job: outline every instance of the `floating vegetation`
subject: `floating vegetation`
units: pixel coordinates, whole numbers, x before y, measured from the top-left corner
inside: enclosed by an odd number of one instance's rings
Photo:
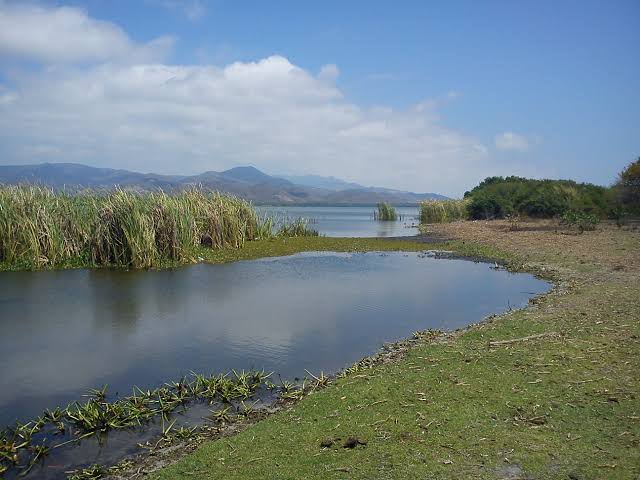
[[[256,403],[245,403],[271,376],[263,371],[239,372],[233,371],[228,374],[210,375],[193,374],[153,390],[144,391],[137,387],[133,388],[132,395],[109,400],[106,387],[90,391],[86,401],[73,403],[64,408],[45,411],[43,415],[34,421],[12,427],[0,432],[0,474],[14,468],[24,474],[28,473],[34,465],[55,449],[97,434],[104,434],[108,431],[141,426],[157,417],[161,417],[163,426],[161,442],[165,443],[188,436],[194,430],[183,427],[173,429],[176,420],[167,424],[169,415],[181,406],[194,401],[221,402],[229,404],[234,401],[240,401],[239,412],[245,416],[254,411]],[[79,478],[98,478],[98,466],[93,466],[82,472],[74,472]],[[217,418],[230,421],[229,406],[225,406]],[[56,440],[55,432],[68,432],[69,439]],[[36,442],[33,437],[42,432]]]
[[[382,203],[378,203],[376,212],[374,212],[374,220],[385,221],[395,221],[399,218],[396,211],[395,208],[388,203],[384,202],[380,202]]]
[[[445,223],[460,220],[464,220],[468,218],[468,208],[469,200],[427,200],[420,203],[420,222],[424,224],[433,223]]]

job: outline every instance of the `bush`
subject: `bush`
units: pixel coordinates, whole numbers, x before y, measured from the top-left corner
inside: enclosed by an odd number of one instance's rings
[[[539,218],[549,218],[561,215],[568,210],[579,210],[598,216],[604,216],[609,209],[606,188],[590,184],[581,184],[566,180],[536,180],[513,176],[511,177],[490,177],[486,179],[473,189],[464,195],[470,201],[469,208],[470,219],[486,219],[503,218],[510,215],[520,215]]]
[[[640,214],[640,157],[637,160],[629,164],[618,176],[617,182],[613,187],[613,197],[615,208],[620,208],[627,212],[631,212],[636,214]]]
[[[561,217],[560,223],[572,227],[577,227],[581,233],[585,231],[594,231],[596,226],[600,221],[600,219],[594,215],[579,211],[571,210],[564,213]]]
[[[476,197],[473,197],[468,207],[469,215],[470,219],[488,219],[503,218],[511,209],[498,198],[490,195],[480,195]]]

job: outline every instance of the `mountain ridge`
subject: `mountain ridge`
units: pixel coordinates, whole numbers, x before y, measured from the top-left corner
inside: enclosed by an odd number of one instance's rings
[[[233,194],[259,204],[313,204],[324,205],[333,204],[356,205],[366,205],[384,201],[395,204],[414,204],[422,200],[447,197],[433,193],[418,193],[375,187],[365,187],[333,177],[322,177],[315,175],[308,175],[318,184],[322,184],[324,178],[329,186],[333,184],[337,187],[346,187],[334,189],[296,183],[282,176],[269,175],[252,166],[235,167],[221,172],[208,171],[195,175],[166,175],[151,173],[143,173],[120,169],[97,167],[73,163],[44,163],[28,165],[0,165],[0,184],[36,184],[56,189],[66,189],[72,191],[87,189],[109,190],[116,188],[145,191],[163,190],[174,191],[196,186]]]

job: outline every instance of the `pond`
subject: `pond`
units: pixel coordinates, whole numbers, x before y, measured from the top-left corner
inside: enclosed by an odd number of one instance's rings
[[[373,219],[373,213],[377,210],[375,206],[363,207],[300,206],[288,206],[284,207],[268,206],[258,206],[257,209],[260,214],[282,219],[291,219],[304,218],[310,220],[310,227],[316,230],[322,235],[330,237],[385,237],[410,236],[418,234],[419,212],[417,207],[395,207],[400,218],[396,221],[377,221]]]
[[[130,394],[133,385],[151,389],[190,373],[217,373],[232,370],[263,369],[288,379],[305,376],[305,368],[311,372],[335,372],[378,350],[384,343],[411,336],[413,331],[427,329],[452,330],[479,321],[490,314],[524,306],[531,297],[549,290],[549,284],[532,276],[491,269],[491,265],[464,260],[438,259],[423,253],[313,253],[216,265],[200,264],[173,270],[153,271],[81,270],[0,273],[0,427],[39,416],[43,410],[81,399],[88,389],[109,385],[109,391]],[[56,462],[68,467],[75,461],[90,463],[116,460],[117,454],[98,443],[84,442],[82,456],[61,452]],[[128,454],[140,438],[128,431],[110,443]],[[58,478],[46,465],[33,471],[34,478]]]

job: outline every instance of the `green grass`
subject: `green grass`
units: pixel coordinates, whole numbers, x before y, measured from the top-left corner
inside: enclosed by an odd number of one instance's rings
[[[284,256],[307,251],[363,252],[368,251],[419,251],[433,248],[432,245],[427,245],[407,240],[390,240],[375,238],[340,238],[305,236],[307,237],[275,238],[257,241],[247,242],[243,249],[234,249],[228,248],[216,250],[200,249],[200,253],[205,262],[212,263],[222,263],[267,257]]]
[[[444,246],[465,255],[492,256],[518,268],[543,268],[560,282],[559,288],[524,310],[512,312],[436,343],[425,343],[410,350],[402,360],[378,366],[341,378],[322,391],[309,395],[290,409],[274,415],[230,438],[203,444],[198,450],[152,476],[156,479],[213,478],[237,479],[418,478],[559,478],[564,479],[637,478],[640,473],[640,402],[636,392],[640,391],[638,341],[640,334],[640,283],[633,272],[613,273],[595,257],[588,270],[577,255],[546,254],[542,244],[538,254],[526,257],[487,245],[458,241]],[[491,347],[490,342],[526,337],[546,333],[542,338]],[[350,435],[367,442],[352,449],[342,448],[342,444]],[[330,449],[319,446],[326,438],[336,441]],[[339,239],[331,248],[342,245]]]
[[[468,201],[464,200],[427,200],[420,203],[420,222],[424,224],[441,223],[468,219],[468,214],[467,209]]]

